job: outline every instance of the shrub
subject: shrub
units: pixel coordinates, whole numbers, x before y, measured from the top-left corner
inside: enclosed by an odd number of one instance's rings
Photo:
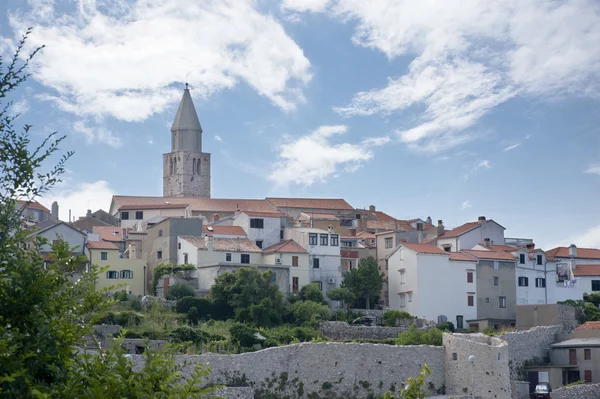
[[[492,327],[487,327],[482,331],[484,335],[492,336],[496,335],[496,330]]]
[[[426,330],[418,329],[415,325],[411,325],[408,330],[403,332],[399,334],[396,340],[398,345],[427,345],[442,346],[442,342],[443,332],[437,328]]]
[[[98,317],[97,322],[99,324],[114,324],[122,326],[133,326],[141,324],[144,317],[143,315],[133,311],[124,311],[120,312],[107,312]]]
[[[445,331],[454,332],[455,330],[454,324],[448,320],[437,325],[437,328],[443,331]]]
[[[284,326],[280,326],[276,328],[264,331],[264,335],[268,338],[263,344],[264,347],[287,345],[297,342],[309,342],[322,336],[318,330],[308,327],[291,327],[286,325]]]
[[[251,328],[244,324],[236,323],[229,329],[232,340],[238,344],[241,347],[249,348],[258,343],[262,343],[260,342],[263,341],[256,337],[257,330]]]
[[[169,287],[168,291],[167,300],[177,300],[186,297],[195,297],[195,292],[193,288],[187,285],[181,284],[174,284],[173,286]]]
[[[225,339],[224,337],[216,334],[212,334],[202,330],[196,327],[187,326],[183,325],[176,328],[170,333],[170,337],[174,340],[180,342],[192,342],[196,344],[200,343],[204,343],[212,341],[221,341]]]
[[[187,314],[192,307],[194,307],[198,310],[200,317],[205,317],[211,314],[212,308],[211,302],[206,299],[193,297],[194,296],[187,296],[182,298],[181,298],[176,302],[175,309],[177,313]]]
[[[120,302],[124,302],[128,300],[129,298],[129,294],[124,290],[113,293],[113,296],[114,300]]]
[[[124,302],[123,301],[123,305],[127,306],[138,312],[142,311],[142,303],[140,298],[136,296],[130,296],[128,300]]]
[[[388,310],[383,313],[383,318],[385,326],[391,327],[396,326],[396,324],[397,320],[402,319],[413,319],[413,318],[408,312],[395,310]]]
[[[327,303],[324,298],[323,294],[319,287],[317,283],[307,284],[301,288],[299,294],[300,298],[304,301],[312,301],[321,304],[325,304]]]
[[[310,300],[306,300],[304,301],[296,302],[289,307],[289,310],[295,322],[300,324],[315,320],[320,320],[329,319],[331,315],[331,312],[327,306]]]
[[[190,323],[194,325],[197,325],[199,320],[199,313],[196,307],[191,307],[187,313],[187,318]]]

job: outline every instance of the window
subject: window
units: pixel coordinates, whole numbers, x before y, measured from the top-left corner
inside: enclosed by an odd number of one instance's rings
[[[493,262],[493,269],[495,270],[499,270],[499,263],[497,262]],[[481,265],[481,262],[480,263]]]
[[[385,238],[385,248],[388,249],[393,247],[393,238],[391,237],[387,238]]]
[[[119,277],[119,273],[116,271],[107,271],[106,274],[106,278],[109,279],[118,279]]]
[[[423,223],[417,223],[416,226],[417,226],[417,230],[421,231],[425,228],[422,227],[424,227]]]
[[[271,283],[276,283],[277,281],[277,276],[276,272],[273,272],[272,278],[271,279]]]
[[[181,249],[181,243],[178,243],[178,249]]]
[[[412,302],[412,295],[413,295],[412,293],[408,293],[408,302]]]
[[[188,253],[184,253],[183,256],[184,254],[184,264],[188,264],[189,260]]]
[[[226,253],[225,259],[226,257],[226,262],[231,262],[232,258],[232,254],[230,253]]]
[[[546,279],[544,278],[536,278],[535,283],[536,281],[536,287],[541,288],[545,288],[546,286]]]
[[[470,307],[474,306],[474,296],[472,295],[468,295],[468,306]]]
[[[399,306],[401,307],[405,307],[406,305],[406,298],[405,294],[399,294],[400,304]]]
[[[443,245],[443,250],[446,252],[451,252],[451,245]]]
[[[341,246],[344,247],[353,247],[353,245],[352,241],[341,241]]]
[[[280,230],[280,240],[283,240],[284,238],[284,230]]]
[[[297,277],[293,277],[292,280],[292,293],[294,294],[298,294],[299,290],[299,278]]]
[[[458,329],[462,329],[463,327],[463,316],[461,315],[457,315],[456,318],[456,328]]]
[[[536,257],[537,263],[536,261],[537,265],[542,265],[543,263],[543,259],[542,255],[537,255]]]
[[[485,302],[488,303],[490,303],[490,299],[488,296],[486,299],[485,297]]]
[[[591,349],[584,349],[584,360],[591,360]]]
[[[121,220],[128,220],[129,218],[129,212],[125,211],[123,212],[121,212]]]
[[[133,271],[129,270],[123,270],[121,271],[120,272],[120,278],[125,279],[133,279]]]
[[[299,257],[297,256],[292,256],[292,266],[294,267],[298,267],[299,263]]]
[[[162,259],[162,251],[157,251],[156,256],[157,254],[157,259]]]
[[[319,268],[320,266],[319,258],[313,258],[313,268]]]
[[[518,286],[525,287],[529,286],[528,285],[528,277],[518,277]]]
[[[248,254],[241,254],[241,262],[239,263],[246,264],[250,264],[250,255]]]
[[[405,283],[405,272],[404,270],[400,270],[400,283],[403,284]]]
[[[143,211],[136,211],[135,216],[136,219],[138,220],[142,220],[143,218]]]
[[[317,245],[317,236],[318,238],[317,234],[313,233],[309,233],[309,245]]]
[[[467,272],[467,282],[469,283],[473,283],[473,272]]]
[[[328,234],[321,234],[320,237],[320,245],[323,246],[327,246],[328,244]]]
[[[163,235],[163,231],[164,230],[160,229],[158,231],[158,237],[162,237]]]
[[[251,219],[250,220],[250,227],[253,228],[263,229],[264,227],[264,219],[253,218]]]
[[[592,291],[600,291],[600,280],[593,280],[592,279],[591,284]]]
[[[519,254],[519,263],[521,264],[525,264],[525,254]]]
[[[351,219],[341,219],[340,222],[340,226],[348,227],[352,227],[353,225],[353,220]]]
[[[263,247],[263,240],[258,240],[257,239],[256,244],[257,247],[262,249]]]
[[[108,252],[101,252],[101,260],[107,260],[107,258]]]
[[[585,383],[592,383],[592,371],[590,370],[584,370],[584,377]]]
[[[332,234],[331,237],[331,246],[339,246],[339,235],[335,234]]]
[[[313,284],[317,284],[320,290],[322,291],[322,282],[320,281],[313,281]]]
[[[506,297],[502,296],[500,296],[499,299],[499,307],[502,308],[506,308]]]
[[[493,285],[495,286],[499,286],[499,277],[495,276],[493,278]]]
[[[453,352],[452,355],[452,360],[454,361],[458,360],[458,356],[456,352]]]
[[[577,356],[576,349],[569,349],[569,365],[577,365]]]

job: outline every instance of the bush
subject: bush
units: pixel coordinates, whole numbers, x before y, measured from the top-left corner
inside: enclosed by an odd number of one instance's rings
[[[192,342],[196,344],[200,343],[204,343],[212,341],[221,341],[225,339],[225,337],[216,334],[212,334],[195,327],[187,326],[180,326],[171,331],[170,337],[174,340],[178,342]]]
[[[195,292],[193,288],[187,285],[181,284],[174,284],[173,286],[169,287],[168,291],[167,300],[177,300],[186,297],[195,297]]]
[[[413,318],[408,312],[395,310],[388,310],[383,313],[383,318],[385,326],[392,327],[396,326],[396,324],[397,320],[402,319],[410,319],[412,320]]]
[[[295,322],[301,324],[305,323],[309,321],[329,319],[331,316],[331,312],[327,306],[310,300],[306,300],[295,303],[289,307],[289,311],[291,314]]]
[[[240,323],[236,323],[231,327],[229,331],[233,342],[235,342],[241,347],[249,348],[256,344],[261,343],[261,340],[256,337],[256,334],[258,331],[245,325]]]
[[[127,306],[138,312],[142,311],[142,303],[140,298],[136,296],[130,296],[128,300],[124,302],[123,301],[123,305]]]
[[[143,315],[133,311],[123,311],[121,312],[107,312],[100,316],[97,320],[97,324],[114,324],[119,325],[124,327],[129,326],[133,326],[141,324],[142,320],[145,319]]]
[[[181,298],[176,302],[175,309],[177,313],[187,314],[192,307],[194,307],[198,310],[200,317],[206,317],[210,314],[212,310],[212,306],[211,302],[206,299],[193,297],[194,296],[188,296]]]
[[[437,328],[443,331],[445,331],[454,332],[455,330],[454,324],[448,320],[437,325]]]
[[[411,325],[408,330],[403,332],[399,334],[396,340],[398,345],[427,345],[442,346],[442,342],[443,332],[437,328],[426,330],[418,329],[415,325]]]
[[[113,296],[114,300],[120,302],[124,302],[128,300],[129,298],[129,294],[124,290],[113,293]]]
[[[299,296],[304,301],[312,301],[321,304],[328,304],[325,300],[322,292],[319,287],[317,283],[313,283],[304,286],[300,289]]]
[[[264,332],[267,338],[267,339],[262,345],[266,347],[288,345],[297,342],[309,342],[322,336],[318,330],[308,327],[291,327],[287,325],[285,326],[281,326],[277,328],[271,329]]]
[[[197,325],[199,320],[199,313],[196,307],[191,307],[187,313],[187,318],[190,323],[194,325]]]

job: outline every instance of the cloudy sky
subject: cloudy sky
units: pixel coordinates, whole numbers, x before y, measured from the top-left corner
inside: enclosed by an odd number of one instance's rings
[[[63,218],[71,208],[76,215],[109,206],[111,195],[162,195],[162,154],[170,150],[170,127],[185,81],[189,82],[204,132],[203,149],[212,153],[212,192],[216,198],[262,198],[266,196],[342,197],[359,209],[373,204],[398,218],[431,217],[451,227],[485,214],[506,227],[508,236],[533,238],[543,247],[567,243],[600,247],[600,4],[597,0],[313,0],[63,0],[4,0],[0,17],[0,52],[6,56],[27,27],[35,27],[27,46],[46,46],[33,63],[29,81],[12,99],[20,122],[34,125],[36,141],[55,130],[68,135],[63,148],[76,150],[63,184],[41,202],[59,201]]]

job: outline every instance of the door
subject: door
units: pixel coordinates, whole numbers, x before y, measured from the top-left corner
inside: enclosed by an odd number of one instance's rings
[[[592,383],[592,371],[590,370],[585,370],[584,373],[584,379],[586,383]]]
[[[569,349],[569,365],[577,365],[577,358],[576,349]]]
[[[539,381],[538,376],[539,378],[539,375],[537,371],[529,371],[528,374],[528,380],[530,384],[529,392],[533,392]]]
[[[456,318],[456,328],[459,329],[463,329],[463,316],[461,315],[457,315]]]
[[[578,370],[574,370],[572,371],[568,371],[567,374],[567,380],[565,385],[567,385],[575,382],[579,382],[580,380],[580,373]]]

